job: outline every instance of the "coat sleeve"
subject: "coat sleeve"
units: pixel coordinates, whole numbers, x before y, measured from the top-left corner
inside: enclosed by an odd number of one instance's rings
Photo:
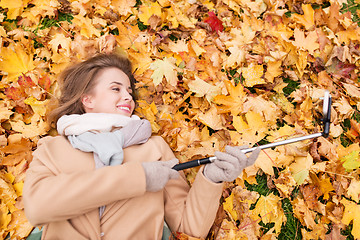
[[[99,207],[118,200],[130,198],[144,194],[146,190],[146,183],[145,174],[140,162],[134,162],[126,163],[122,165],[105,167],[96,170],[92,169],[67,173],[55,171],[50,160],[51,154],[44,144],[35,151],[33,159],[26,173],[23,195],[26,216],[30,222],[35,226],[42,225],[51,222],[65,220],[86,213]]]
[[[191,188],[190,188],[182,171],[181,176],[179,179],[169,181],[164,190],[165,204],[165,220],[172,231],[179,231],[194,237],[200,237],[205,238],[207,235],[215,219],[219,205],[219,201],[222,193],[223,187],[222,183],[218,184],[210,181],[202,174],[203,167],[201,167]],[[165,141],[160,145],[164,160],[169,160],[173,157],[173,153]]]

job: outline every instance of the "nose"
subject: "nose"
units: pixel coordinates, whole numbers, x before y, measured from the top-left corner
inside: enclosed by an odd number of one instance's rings
[[[132,100],[133,96],[132,98],[132,94],[125,90],[123,94],[123,99],[128,101]]]

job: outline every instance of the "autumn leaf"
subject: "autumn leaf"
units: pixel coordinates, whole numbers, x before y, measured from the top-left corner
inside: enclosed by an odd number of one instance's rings
[[[203,21],[208,24],[209,24],[212,31],[214,32],[218,32],[218,31],[222,32],[224,28],[223,25],[222,21],[216,16],[214,12],[208,12],[208,14],[209,16],[205,18],[204,19]]]
[[[221,89],[220,89],[216,86],[214,86],[210,84],[196,76],[195,75],[195,80],[191,81],[188,85],[190,89],[189,90],[195,93],[196,93],[195,96],[200,97],[206,96],[206,99],[210,102],[212,101],[214,97],[220,94],[221,94]]]
[[[246,67],[242,68],[241,73],[245,80],[245,81],[244,85],[247,87],[252,87],[255,85],[261,84],[265,83],[265,81],[262,77],[264,73],[263,65],[259,65],[251,63],[248,67]]]
[[[223,125],[223,121],[221,117],[217,112],[217,108],[214,106],[212,107],[204,113],[200,112],[199,114],[195,116],[195,118],[207,126],[214,130],[219,130],[224,129]]]
[[[244,89],[240,83],[236,86],[234,86],[231,82],[227,81],[225,84],[226,88],[229,93],[229,95],[219,95],[214,98],[214,102],[219,105],[220,112],[230,112],[234,116],[238,115],[243,109],[243,105],[246,95]]]
[[[304,50],[308,50],[310,54],[314,54],[314,51],[319,48],[318,37],[317,32],[315,31],[311,31],[305,38],[305,36],[304,32],[297,28],[295,28],[294,32],[295,42],[294,40],[294,45]]]
[[[314,20],[314,12],[315,12],[312,7],[311,4],[302,4],[301,7],[304,13],[303,15],[297,14],[292,15],[292,18],[297,22],[304,26],[306,30],[308,30],[312,27],[313,27],[315,23]]]
[[[309,170],[313,163],[313,159],[312,158],[309,154],[305,157],[299,157],[295,158],[295,162],[294,163],[290,165],[290,169],[295,180],[298,185],[300,185],[304,183],[305,181],[309,176]]]
[[[0,70],[5,72],[8,74],[7,79],[8,77],[8,82],[12,81],[22,73],[26,73],[29,71],[33,70],[35,67],[33,60],[33,54],[29,53],[27,53],[25,49],[20,45],[16,45],[14,46],[10,46],[5,48],[1,48],[1,57],[2,61],[0,61]]]
[[[8,19],[16,19],[16,17],[20,15],[25,7],[26,7],[29,1],[15,0],[1,0],[0,3],[0,7],[5,8],[3,9],[7,8],[8,10],[8,11],[7,15]]]
[[[148,21],[152,18],[151,17],[155,15],[156,16],[161,17],[162,13],[162,9],[160,5],[156,2],[152,3],[151,1],[148,6],[148,4],[145,4],[140,7],[138,16],[141,22],[142,22],[147,25],[150,25]]]
[[[269,223],[274,222],[275,224],[274,229],[275,227],[275,232],[280,232],[281,226],[285,218],[281,205],[281,202],[279,201],[279,197],[275,196],[272,192],[267,196],[260,196],[260,197],[257,202],[254,209],[252,210],[251,211],[253,215],[252,217],[254,221],[260,220],[266,224]]]
[[[171,57],[169,58],[165,58],[162,60],[157,59],[157,60],[153,62],[150,66],[150,69],[154,70],[153,74],[151,76],[156,87],[158,85],[162,82],[162,80],[165,76],[165,78],[171,86],[176,86],[177,82],[177,68],[175,64],[176,60],[175,58]]]
[[[360,167],[359,155],[360,151],[358,149],[357,151],[353,151],[351,152],[347,155],[341,158],[341,160],[343,163],[344,168],[349,172]]]
[[[340,201],[344,206],[345,207],[344,211],[344,214],[342,219],[341,220],[342,223],[346,225],[348,225],[352,220],[353,226],[352,233],[355,238],[360,238],[360,218],[359,214],[360,208],[357,204],[344,198]]]

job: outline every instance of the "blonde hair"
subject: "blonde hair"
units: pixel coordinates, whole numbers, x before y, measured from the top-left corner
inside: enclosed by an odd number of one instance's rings
[[[56,123],[59,118],[64,115],[75,114],[83,114],[85,111],[81,100],[84,94],[91,94],[92,91],[97,83],[95,80],[97,75],[101,70],[112,67],[117,68],[124,72],[129,77],[135,103],[136,102],[135,87],[135,79],[132,73],[132,65],[129,59],[125,57],[112,53],[110,54],[99,54],[85,61],[76,64],[67,68],[61,73],[59,81],[61,85],[61,95],[58,101],[58,107],[51,112],[49,116],[49,121],[55,124],[56,128]]]

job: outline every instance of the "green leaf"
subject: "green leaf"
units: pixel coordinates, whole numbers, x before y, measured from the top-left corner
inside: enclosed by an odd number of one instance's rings
[[[360,151],[352,151],[351,153],[347,155],[340,159],[345,163],[343,163],[343,167],[345,168],[347,172],[350,172],[360,167],[359,154]]]

